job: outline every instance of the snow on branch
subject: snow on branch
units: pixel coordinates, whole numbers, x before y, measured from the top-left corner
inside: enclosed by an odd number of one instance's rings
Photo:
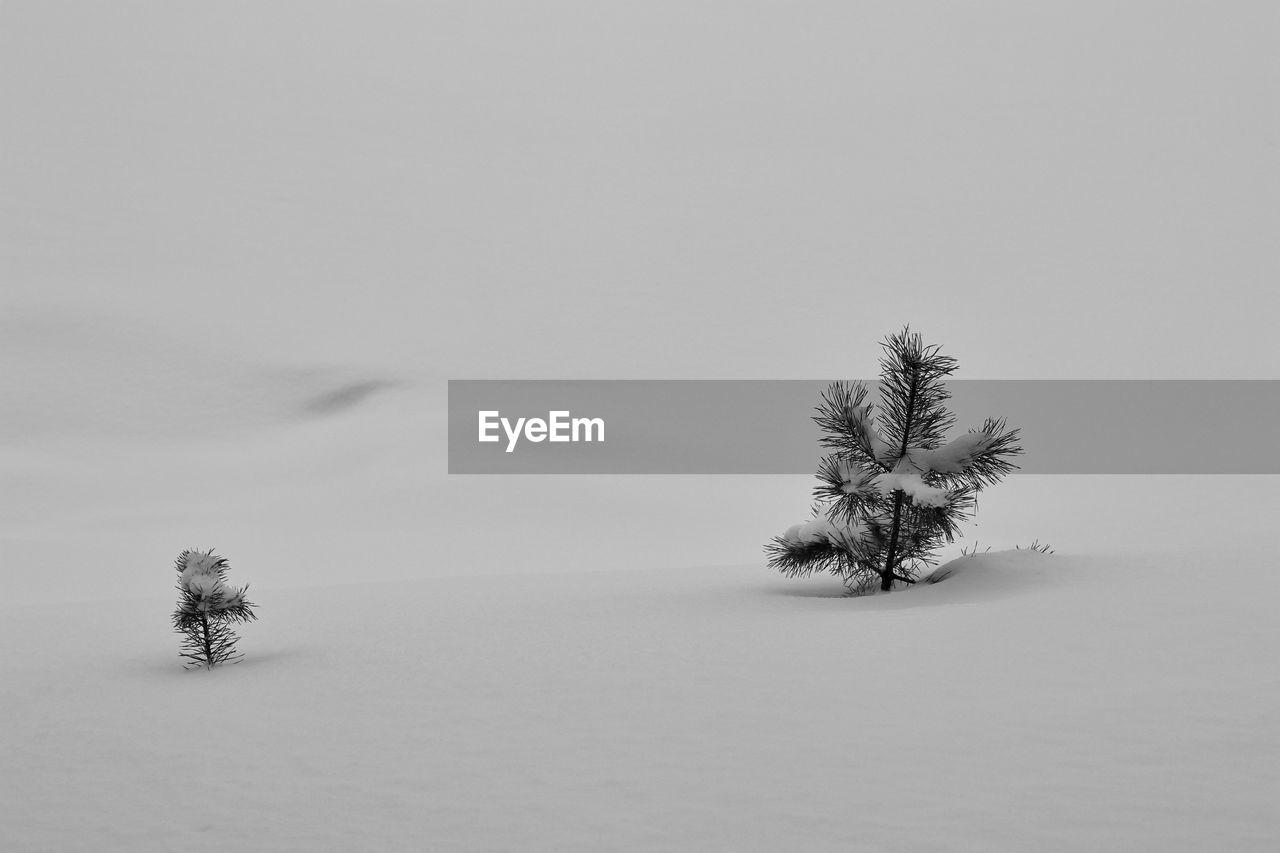
[[[875,484],[882,494],[891,495],[895,492],[902,492],[911,500],[914,505],[939,508],[947,506],[950,500],[950,493],[948,489],[926,485],[919,471],[914,470],[905,460],[891,472],[878,475],[875,479]]]

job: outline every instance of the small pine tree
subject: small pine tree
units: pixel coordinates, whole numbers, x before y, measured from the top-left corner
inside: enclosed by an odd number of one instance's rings
[[[186,668],[200,667],[211,668],[218,664],[235,662],[243,657],[234,648],[239,639],[231,627],[235,623],[255,620],[254,605],[245,598],[248,586],[237,589],[226,584],[226,575],[229,568],[227,558],[214,555],[212,549],[205,551],[189,549],[183,551],[176,560],[175,567],[179,575],[177,586],[179,598],[172,620],[175,630],[183,636],[179,656],[187,660]]]
[[[957,363],[907,328],[882,342],[879,418],[873,416],[873,405],[865,402],[868,391],[861,383],[836,382],[826,389],[814,420],[823,431],[822,446],[832,451],[820,464],[811,521],[794,526],[765,546],[770,566],[794,577],[827,570],[843,579],[852,592],[893,589],[895,582],[914,584],[922,568],[935,564],[935,551],[957,535],[959,522],[975,510],[977,493],[1016,467],[1009,458],[1022,453],[1017,429],[1007,429],[1004,419],[987,419],[982,428],[943,444],[954,419],[943,404],[951,397],[942,381],[956,370]]]

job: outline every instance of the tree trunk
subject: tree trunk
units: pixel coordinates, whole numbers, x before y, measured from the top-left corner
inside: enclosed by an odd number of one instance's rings
[[[201,613],[201,634],[206,660],[206,668],[211,668],[213,665],[213,659],[211,645],[211,641],[207,613],[203,611]]]
[[[905,495],[900,489],[894,492],[895,499],[893,519],[885,566],[881,574],[881,591],[891,591],[893,586],[897,553],[897,547],[900,530],[902,507]],[[898,461],[905,457],[909,442],[910,431],[914,413],[914,405],[919,382],[919,368],[915,367],[911,372],[911,384],[903,427],[903,432]]]
[[[895,494],[894,511],[885,567],[881,574],[881,591],[891,591],[893,586],[897,546],[900,529],[901,513],[904,496],[904,492],[898,491]]]

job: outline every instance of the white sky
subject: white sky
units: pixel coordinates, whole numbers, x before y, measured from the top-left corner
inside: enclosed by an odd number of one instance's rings
[[[869,374],[879,339],[908,321],[958,358],[965,378],[1274,378],[1280,186],[1280,10],[1272,3],[592,3],[4,3],[0,10],[0,217],[4,267],[0,311],[18,319],[68,307],[143,329],[160,321],[218,334],[249,358],[380,366],[438,377],[801,378]]]

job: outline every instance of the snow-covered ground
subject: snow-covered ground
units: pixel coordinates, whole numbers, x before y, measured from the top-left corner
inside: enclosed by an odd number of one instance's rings
[[[446,477],[442,383],[430,377],[321,369],[166,349],[166,335],[113,324],[78,325],[63,314],[56,322],[14,324],[0,343],[13,370],[3,391],[21,416],[5,420],[0,527],[6,594],[0,605],[0,849],[13,850],[716,850],[1266,850],[1276,840],[1280,693],[1273,660],[1280,556],[1269,532],[1277,507],[1275,477],[1013,477],[986,492],[966,542],[980,549],[946,582],[885,596],[847,600],[833,578],[790,581],[763,568],[762,544],[805,514],[812,477]],[[231,560],[231,582],[249,583],[262,620],[242,628],[245,662],[213,672],[184,672],[167,618],[175,605],[173,559],[183,547],[214,545]],[[1055,555],[999,550],[1036,539],[1057,547]]]
[[[0,851],[347,850],[1270,850],[1277,839],[1277,746],[1275,476],[1015,476],[984,494],[965,543],[994,547],[940,585],[860,600],[838,598],[834,580],[787,581],[764,570],[762,545],[806,516],[813,477],[448,477],[445,455],[446,380],[495,378],[830,379],[873,376],[880,338],[909,322],[973,379],[1276,378],[1275,4],[853,4],[831,0],[779,4],[517,3],[8,3],[0,13]],[[260,605],[261,621],[243,628],[244,663],[214,672],[183,672],[169,625],[177,553],[215,545]],[[1039,538],[1059,553],[1002,552]]]
[[[208,672],[181,670],[163,596],[79,606],[5,607],[0,625],[2,695],[0,829],[4,850],[103,850],[958,850],[1272,850],[1278,835],[1276,597],[1280,592],[1274,551],[1237,542],[1195,551],[1083,557],[1004,550],[961,559],[944,583],[871,598],[847,599],[833,580],[788,581],[753,566],[440,579],[262,591],[261,620],[242,629],[243,663]]]

